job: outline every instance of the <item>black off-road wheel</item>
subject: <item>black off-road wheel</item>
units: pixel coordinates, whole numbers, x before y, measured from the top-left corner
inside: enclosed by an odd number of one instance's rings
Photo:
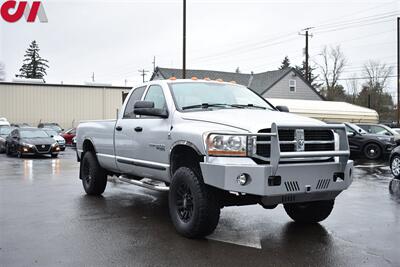
[[[177,232],[186,237],[191,238],[202,238],[212,233],[215,229],[219,221],[220,213],[220,207],[211,187],[207,186],[203,181],[199,172],[187,167],[180,167],[174,174],[170,185],[169,198],[169,206],[170,216]]]
[[[107,182],[107,175],[104,169],[100,166],[96,157],[94,153],[90,151],[85,153],[81,162],[80,173],[80,178],[82,182],[85,192],[89,195],[101,195],[105,190]]]
[[[369,143],[367,144],[366,144],[363,150],[365,157],[370,160],[376,160],[381,158],[382,154],[382,149],[378,144],[374,143]]]
[[[289,217],[296,222],[301,223],[317,223],[326,219],[330,214],[334,206],[334,200],[325,200],[327,201],[322,201],[308,202],[300,203],[284,204],[284,208]]]

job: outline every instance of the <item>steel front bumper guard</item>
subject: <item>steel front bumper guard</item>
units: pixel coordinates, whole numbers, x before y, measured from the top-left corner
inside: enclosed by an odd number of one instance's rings
[[[262,196],[269,197],[269,204],[329,199],[336,197],[340,192],[349,187],[352,181],[352,175],[353,161],[349,160],[350,153],[345,125],[339,124],[334,124],[316,126],[304,125],[289,125],[272,123],[271,133],[236,133],[214,132],[208,133],[207,137],[212,134],[219,134],[237,136],[247,136],[247,140],[255,140],[252,144],[270,144],[270,158],[264,158],[254,153],[252,147],[248,148],[248,157],[239,158],[219,157],[214,157],[207,154],[204,162],[200,164],[205,183],[225,190]],[[278,129],[333,130],[338,136],[340,145],[331,151],[280,152],[280,144],[288,141],[279,141]],[[311,162],[282,162],[286,159],[296,159],[303,160],[308,158]],[[270,136],[272,141],[255,141],[258,136]],[[240,175],[246,175],[248,179],[245,184],[239,184],[238,179]],[[257,164],[250,158],[257,158],[265,160],[267,164]],[[313,158],[325,158],[334,158],[334,161],[313,161]],[[209,146],[206,141],[206,154]],[[309,141],[315,143],[319,141]]]

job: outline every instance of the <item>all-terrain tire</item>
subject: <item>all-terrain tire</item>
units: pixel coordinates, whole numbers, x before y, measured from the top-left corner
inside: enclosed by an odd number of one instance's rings
[[[90,151],[85,153],[81,162],[80,172],[80,176],[85,192],[89,195],[101,195],[104,191],[106,187],[107,183],[107,175],[105,170],[100,166],[96,157],[94,153]]]
[[[334,206],[334,200],[327,200],[323,201],[307,202],[302,203],[298,203],[284,204],[284,208],[289,217],[296,222],[303,223],[316,223],[325,220],[330,214]]]
[[[181,167],[174,173],[170,186],[169,197],[169,206],[170,216],[177,232],[186,237],[191,238],[201,238],[210,234],[214,231],[219,221],[220,213],[220,207],[212,188],[204,184],[200,173],[193,168]]]

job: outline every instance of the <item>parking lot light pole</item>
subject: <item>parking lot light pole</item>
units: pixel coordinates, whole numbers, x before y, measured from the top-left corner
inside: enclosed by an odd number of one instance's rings
[[[400,17],[397,17],[397,126],[395,127],[400,127],[400,85]]]
[[[182,78],[185,79],[186,77],[186,0],[183,0],[183,59],[182,74]]]

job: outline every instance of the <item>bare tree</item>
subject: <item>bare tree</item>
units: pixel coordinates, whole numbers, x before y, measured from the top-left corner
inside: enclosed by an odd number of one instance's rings
[[[346,58],[341,50],[340,46],[333,47],[327,48],[326,45],[322,51],[321,50],[320,56],[322,59],[322,63],[315,62],[320,70],[324,79],[326,88],[327,91],[331,90],[335,88],[346,64]]]
[[[5,71],[5,67],[4,63],[0,62],[0,81],[4,81],[5,79],[6,74]]]
[[[358,79],[356,74],[353,74],[351,78],[351,79],[346,82],[348,91],[349,97],[352,103],[355,103],[358,95],[359,87],[360,87]]]
[[[388,65],[384,63],[380,63],[379,61],[375,61],[371,60],[364,64],[363,69],[363,75],[367,78],[367,82],[368,86],[372,88],[372,87],[381,88],[382,90],[386,87],[388,78],[391,74],[393,70],[393,67]]]

